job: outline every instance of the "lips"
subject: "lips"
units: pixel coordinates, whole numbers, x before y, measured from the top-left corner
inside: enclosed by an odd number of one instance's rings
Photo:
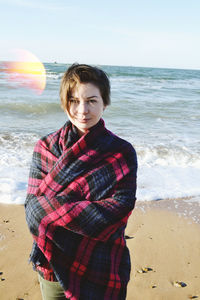
[[[87,123],[90,119],[77,119],[78,122],[83,123]]]

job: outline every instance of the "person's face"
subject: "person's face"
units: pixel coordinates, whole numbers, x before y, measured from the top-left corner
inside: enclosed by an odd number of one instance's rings
[[[105,108],[100,92],[99,88],[91,83],[78,83],[74,88],[72,92],[71,98],[69,100],[69,112],[67,112],[68,117],[72,124],[76,126],[78,130],[80,136],[82,136],[88,129],[97,124],[101,117]]]

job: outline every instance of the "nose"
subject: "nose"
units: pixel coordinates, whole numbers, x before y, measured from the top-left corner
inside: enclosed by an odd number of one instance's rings
[[[85,102],[80,102],[78,106],[78,113],[81,114],[87,114],[88,112],[88,103],[84,101]]]

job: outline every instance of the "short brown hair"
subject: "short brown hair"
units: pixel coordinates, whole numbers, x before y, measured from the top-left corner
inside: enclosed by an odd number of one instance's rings
[[[70,104],[69,100],[71,97],[72,92],[75,86],[79,83],[91,83],[95,85],[99,90],[105,106],[109,105],[110,103],[110,83],[107,74],[99,68],[84,64],[79,64],[75,63],[70,66],[64,74],[61,81],[60,90],[61,107],[65,110],[69,111],[69,104]]]

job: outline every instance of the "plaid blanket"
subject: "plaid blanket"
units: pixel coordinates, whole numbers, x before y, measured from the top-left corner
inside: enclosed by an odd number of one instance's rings
[[[34,243],[31,258],[34,265],[44,271],[43,278],[51,270],[64,289],[66,297],[73,300],[81,299],[94,300],[108,300],[125,299],[127,285],[130,275],[130,261],[129,252],[127,248],[124,233],[128,218],[133,208],[135,203],[137,160],[135,151],[131,144],[113,134],[105,128],[102,118],[98,123],[80,138],[75,127],[68,121],[60,130],[48,135],[37,142],[34,150],[29,179],[27,196],[25,204],[26,220],[34,239]]]

